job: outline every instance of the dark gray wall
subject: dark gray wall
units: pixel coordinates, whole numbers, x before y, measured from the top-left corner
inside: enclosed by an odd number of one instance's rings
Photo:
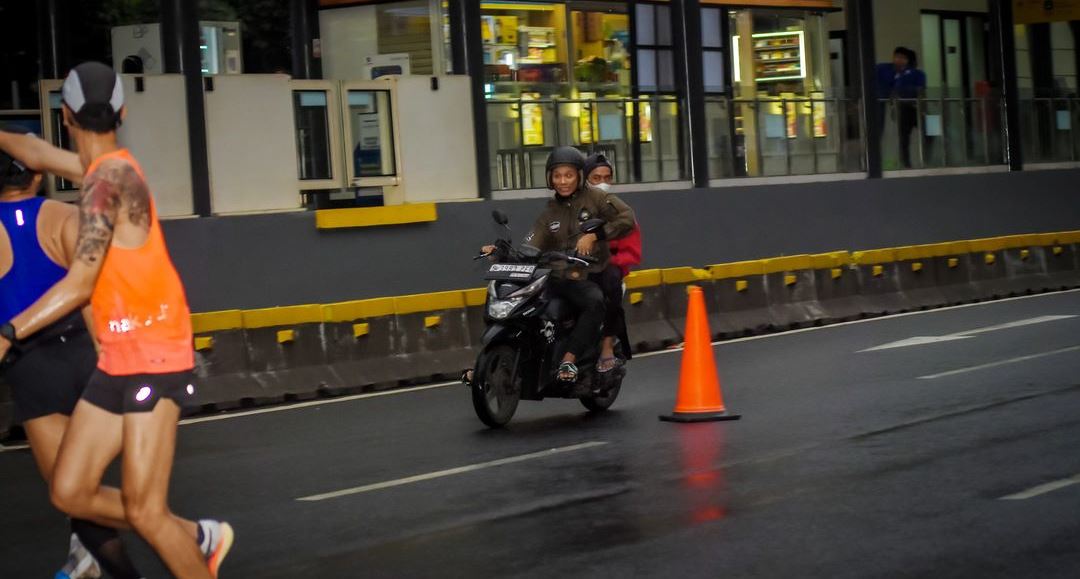
[[[1012,234],[1080,229],[1080,170],[1061,170],[690,190],[629,193],[621,196],[635,208],[644,235],[644,267],[702,266],[721,262],[842,249],[857,250]],[[490,213],[494,207],[507,212],[519,240],[544,202],[537,200],[440,204],[438,221],[431,223],[329,231],[316,230],[313,212],[169,221],[164,226],[172,256],[184,280],[193,312],[319,303],[482,286],[482,266],[470,260],[480,245],[495,238]]]

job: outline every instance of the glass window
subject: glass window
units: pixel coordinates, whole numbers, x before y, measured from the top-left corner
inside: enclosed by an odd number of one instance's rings
[[[720,93],[725,91],[724,82],[724,57],[723,53],[716,51],[708,51],[703,53],[704,75],[704,82],[706,92]]]
[[[500,3],[483,3],[481,7],[481,31],[486,82],[492,85],[493,94],[507,93],[512,97],[524,90],[549,95],[563,93],[562,86],[568,83],[567,12],[564,4]]]
[[[410,0],[395,2],[382,2],[349,7],[321,10],[319,14],[323,75],[326,79],[349,80],[369,80],[388,75],[422,75],[441,74],[444,65],[438,63],[450,58],[449,47],[443,44],[448,37],[449,20],[446,14],[439,15],[439,3],[430,3],[426,0]]]
[[[298,159],[298,177],[302,180],[323,180],[332,179],[330,145],[328,99],[326,92],[317,90],[295,91],[293,95]]]
[[[721,29],[721,20],[722,10],[715,8],[702,8],[702,35],[703,47],[708,48],[723,48],[723,41]]]
[[[573,10],[571,14],[573,35],[572,39],[575,55],[573,64],[575,88],[580,92],[590,92],[600,96],[629,94],[631,65],[628,47],[630,43],[630,20],[627,13]]]
[[[348,95],[349,121],[354,174],[355,178],[396,176],[396,170],[389,91],[375,90],[349,90]]]
[[[636,25],[637,29],[636,38],[637,44],[642,45],[656,45],[656,40],[655,7],[650,4],[638,4],[636,7]]]
[[[431,75],[434,69],[433,61],[434,57],[431,40],[432,32],[429,3],[425,0],[412,1],[376,5],[378,30],[377,49],[379,55],[408,55],[408,74]]]

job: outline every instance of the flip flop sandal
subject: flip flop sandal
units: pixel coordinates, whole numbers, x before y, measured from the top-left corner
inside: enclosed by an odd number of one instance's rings
[[[599,359],[596,368],[599,373],[605,374],[615,369],[619,366],[619,359],[613,356]]]
[[[562,362],[558,368],[557,374],[557,378],[559,381],[572,383],[576,382],[579,372],[579,371],[576,365],[570,362]]]

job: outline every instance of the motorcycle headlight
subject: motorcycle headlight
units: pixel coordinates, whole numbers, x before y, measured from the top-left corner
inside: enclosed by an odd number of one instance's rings
[[[501,300],[489,300],[488,309],[488,314],[491,318],[500,320],[509,317],[513,310],[524,301],[524,297]]]
[[[546,281],[548,276],[545,275],[526,286],[516,291],[510,295],[511,298],[518,297],[525,297],[533,295],[542,287]]]

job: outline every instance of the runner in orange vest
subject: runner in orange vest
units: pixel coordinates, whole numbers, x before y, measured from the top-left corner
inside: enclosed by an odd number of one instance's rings
[[[58,456],[51,487],[53,504],[69,515],[115,527],[131,526],[154,548],[174,576],[188,578],[215,577],[233,542],[233,530],[227,523],[205,520],[197,523],[174,516],[166,505],[180,411],[194,397],[192,334],[189,311],[182,284],[168,254],[148,184],[136,160],[117,143],[116,131],[124,114],[121,79],[110,67],[89,61],[72,70],[62,88],[64,122],[78,150],[77,156],[37,140],[5,139],[0,146],[34,170],[45,170],[83,184],[76,255],[67,274],[35,303],[0,328],[0,359],[14,343],[27,339],[90,301],[100,352],[96,370],[76,406]],[[122,490],[99,485],[107,466],[122,452]]]

